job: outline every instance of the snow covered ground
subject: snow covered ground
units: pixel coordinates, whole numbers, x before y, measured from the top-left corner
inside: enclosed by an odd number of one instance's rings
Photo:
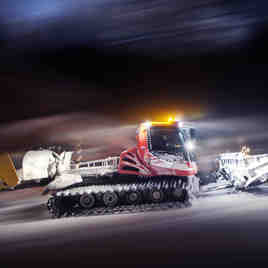
[[[263,263],[268,263],[267,250],[268,242],[267,238],[268,214],[268,186],[264,185],[249,192],[243,192],[232,194],[228,189],[206,193],[194,201],[191,208],[131,214],[66,218],[54,220],[50,219],[44,205],[46,197],[41,197],[39,188],[0,193],[0,234],[1,262],[10,266],[25,262],[29,265],[35,265],[37,261],[40,265],[73,264],[80,266],[95,264],[101,265],[127,265],[144,266],[160,264],[193,265],[213,264],[234,266],[238,264]]]

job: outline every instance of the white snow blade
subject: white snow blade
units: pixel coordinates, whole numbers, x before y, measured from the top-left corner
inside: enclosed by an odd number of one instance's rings
[[[246,155],[242,153],[225,153],[227,154],[222,154],[217,157],[217,159],[219,166],[219,170],[217,171],[218,177],[218,184],[222,181],[221,171],[224,171],[227,175],[228,173],[230,178],[225,181],[233,186],[238,189],[245,189],[255,183],[263,183],[267,181],[268,177],[268,154],[256,155]]]

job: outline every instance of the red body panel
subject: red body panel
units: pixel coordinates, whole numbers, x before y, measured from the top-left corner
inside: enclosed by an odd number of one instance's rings
[[[118,171],[121,174],[127,174],[143,176],[157,176],[162,175],[185,176],[189,176],[197,174],[197,166],[195,162],[177,161],[172,162],[158,157],[150,153],[148,143],[148,126],[145,124],[141,124],[137,137],[137,146],[129,149],[121,153]]]

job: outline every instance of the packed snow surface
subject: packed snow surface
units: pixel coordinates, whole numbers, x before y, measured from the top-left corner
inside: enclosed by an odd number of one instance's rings
[[[48,264],[76,262],[80,264],[118,264],[131,263],[141,265],[146,263],[165,264],[174,263],[193,264],[197,262],[202,263],[220,263],[231,264],[234,257],[239,262],[255,260],[255,256],[259,255],[262,261],[266,260],[266,249],[268,245],[266,237],[268,222],[268,188],[265,184],[248,192],[231,193],[228,188],[220,191],[204,192],[200,197],[193,201],[193,206],[189,208],[131,214],[127,214],[50,219],[44,204],[47,198],[39,194],[43,190],[39,188],[5,192],[0,194],[0,246],[3,263],[12,263],[17,264],[22,261],[44,261]],[[146,258],[141,260],[140,256]],[[246,256],[244,260],[241,256]]]

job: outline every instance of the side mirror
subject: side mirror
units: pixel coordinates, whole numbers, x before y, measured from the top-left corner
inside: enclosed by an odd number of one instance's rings
[[[190,128],[190,133],[191,139],[195,141],[197,138],[197,133],[196,129],[192,128]]]

